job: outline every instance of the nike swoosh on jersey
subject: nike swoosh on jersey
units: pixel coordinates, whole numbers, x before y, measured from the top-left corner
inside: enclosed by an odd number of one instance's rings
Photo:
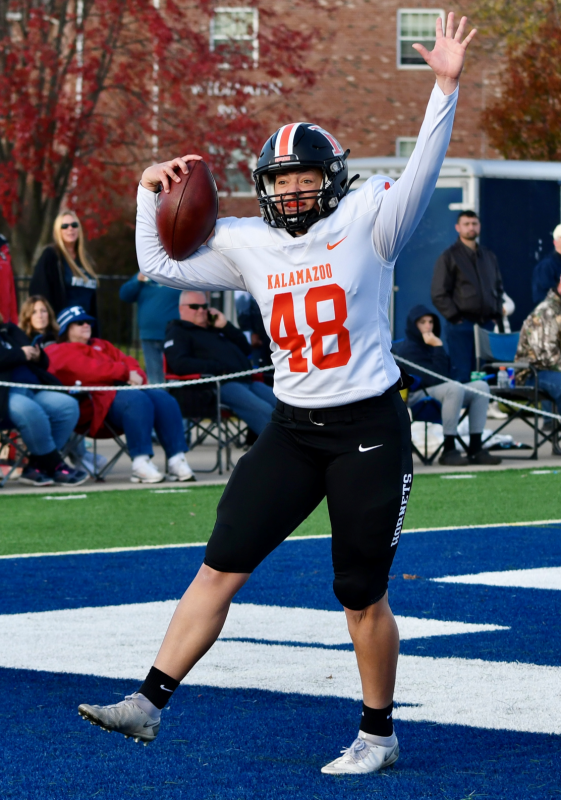
[[[378,445],[369,447],[364,447],[361,445],[359,445],[359,452],[366,452],[373,449],[376,449],[383,446],[383,444]]]
[[[343,237],[343,239],[339,240],[339,241],[332,245],[331,246],[328,242],[327,244],[327,248],[328,250],[332,250],[336,247],[343,241],[348,237]]]

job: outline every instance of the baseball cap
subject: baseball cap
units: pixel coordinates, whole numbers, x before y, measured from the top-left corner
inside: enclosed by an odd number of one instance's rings
[[[59,326],[59,336],[64,334],[70,324],[80,322],[95,322],[95,318],[85,312],[82,306],[73,306],[64,309],[60,312],[57,318],[57,322]]]
[[[553,240],[557,240],[561,239],[561,224],[560,224],[555,227],[555,228],[553,232]]]

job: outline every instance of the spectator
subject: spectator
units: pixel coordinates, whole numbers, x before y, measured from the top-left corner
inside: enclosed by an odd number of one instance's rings
[[[249,292],[236,291],[235,295],[236,310],[239,326],[241,330],[250,334],[250,341],[252,349],[251,360],[254,367],[263,367],[272,365],[270,343],[270,339],[266,332],[261,312],[257,303]]]
[[[242,331],[227,321],[223,313],[209,306],[204,293],[193,291],[182,291],[180,298],[179,310],[180,320],[170,322],[166,331],[165,353],[168,366],[172,372],[179,375],[196,374],[223,375],[252,369],[248,356],[251,352],[251,347]],[[248,377],[223,382],[221,386],[221,399],[244,421],[255,434],[259,435],[269,421],[276,402],[272,389],[263,383],[254,382]]]
[[[457,241],[440,256],[435,265],[431,290],[432,299],[436,309],[446,318],[446,336],[453,378],[462,383],[469,382],[471,370],[475,369],[474,323],[491,331],[496,321],[502,331],[503,297],[503,284],[496,257],[488,248],[480,246],[477,242],[481,227],[479,219],[473,211],[461,211],[455,228],[459,235]]]
[[[551,288],[558,285],[561,275],[561,223],[553,230],[553,245],[554,249],[534,267],[532,281],[532,289],[533,301],[535,305],[540,304],[546,297]]]
[[[92,263],[86,252],[84,234],[77,215],[72,211],[63,211],[56,217],[53,227],[54,244],[47,246],[44,250],[35,266],[29,289],[30,295],[40,295],[46,298],[57,315],[65,308],[72,306],[80,306],[93,317],[97,318],[97,294],[98,280]]]
[[[546,297],[531,313],[523,323],[521,331],[515,360],[521,360],[528,361],[540,370],[538,376],[539,387],[550,395],[556,403],[558,412],[561,408],[561,280],[558,276],[556,284],[548,292]],[[534,385],[534,378],[529,370],[519,370],[516,377],[518,384]]]
[[[49,358],[41,348],[32,345],[28,336],[12,322],[4,323],[0,315],[0,381],[33,384],[38,388],[0,387],[0,421],[11,425],[17,429],[30,454],[29,461],[19,479],[22,483],[35,486],[45,486],[55,484],[78,486],[89,478],[86,472],[73,469],[64,462],[60,452],[68,440],[79,418],[79,407],[77,401],[64,392],[50,391],[43,386],[61,385],[59,381],[48,372]]]
[[[26,299],[22,305],[20,312],[20,327],[31,340],[38,336],[42,336],[39,344],[43,347],[54,342],[57,338],[59,329],[54,312],[50,304],[46,298],[40,295],[32,295]]]
[[[17,325],[18,320],[17,303],[17,299],[10,253],[7,239],[0,234],[0,313],[6,322],[10,322]]]
[[[169,321],[178,318],[178,306],[180,291],[157,283],[139,273],[121,286],[120,299],[125,302],[138,304],[138,322],[141,342],[149,383],[156,384],[164,382],[163,362],[163,346],[165,337],[166,327]]]
[[[490,396],[488,382],[479,380],[467,384],[465,388],[456,383],[440,382],[439,379],[420,371],[416,374],[413,367],[406,366],[407,371],[416,375],[419,379],[421,388],[408,394],[408,407],[412,406],[427,395],[433,397],[442,404],[442,421],[444,437],[443,451],[439,459],[440,464],[448,466],[462,466],[470,464],[497,465],[502,460],[482,448],[482,434],[485,424]],[[440,338],[440,321],[437,315],[424,305],[419,305],[414,307],[408,315],[405,340],[393,345],[393,353],[447,378],[451,377],[450,360]],[[468,407],[470,439],[467,459],[455,447],[459,419],[462,407]],[[470,392],[470,387],[486,393],[486,397]]]
[[[153,455],[151,433],[155,429],[168,459],[168,476],[169,480],[194,481],[195,477],[185,458],[186,444],[178,403],[164,390],[153,389],[140,391],[121,391],[91,392],[91,401],[93,408],[90,432],[94,437],[106,419],[114,426],[124,431],[132,463],[131,481],[135,483],[158,483],[165,477],[150,460]],[[66,386],[75,384],[107,386],[118,385],[141,385],[146,383],[146,376],[135,359],[121,352],[108,341],[91,337],[93,318],[78,305],[64,310],[58,317],[59,331],[58,343],[49,348],[50,369]]]

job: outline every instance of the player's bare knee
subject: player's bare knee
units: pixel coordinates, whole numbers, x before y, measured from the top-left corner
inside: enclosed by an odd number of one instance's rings
[[[240,573],[222,572],[214,569],[203,563],[195,579],[203,589],[205,589],[214,593],[219,593],[233,597],[245,583],[249,577],[249,573]]]

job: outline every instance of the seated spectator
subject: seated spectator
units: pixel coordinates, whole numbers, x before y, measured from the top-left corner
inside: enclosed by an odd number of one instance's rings
[[[163,361],[163,347],[167,323],[171,320],[178,318],[178,306],[180,290],[171,288],[158,283],[139,273],[124,284],[121,288],[119,294],[121,300],[130,303],[137,303],[139,332],[149,383],[156,384],[164,382]]]
[[[270,344],[270,339],[266,332],[261,312],[257,303],[249,292],[235,291],[235,300],[238,323],[241,330],[250,334],[250,341],[252,349],[251,360],[255,368],[264,367],[272,364]]]
[[[522,326],[515,360],[529,361],[539,370],[538,379],[540,389],[546,391],[555,401],[559,413],[561,406],[561,280],[558,276],[555,286],[549,290],[546,297],[531,313],[526,319]],[[517,383],[522,384],[533,385],[534,379],[529,370],[519,370],[516,377]]]
[[[38,336],[42,338],[37,342],[40,346],[44,347],[56,341],[59,329],[53,309],[47,300],[42,295],[32,295],[25,300],[21,307],[20,314],[20,321],[19,326],[32,341]]]
[[[30,454],[30,458],[19,479],[22,483],[35,486],[46,486],[54,484],[78,486],[89,478],[86,472],[73,469],[64,462],[60,452],[68,440],[79,418],[79,406],[77,400],[63,392],[49,391],[46,387],[61,383],[48,372],[49,358],[39,346],[32,346],[30,339],[22,330],[12,323],[3,324],[0,314],[0,380],[9,382],[34,384],[37,388],[21,388],[0,386],[0,423],[16,427]]]
[[[227,321],[223,313],[210,307],[203,292],[183,291],[180,297],[179,310],[180,320],[172,321],[168,324],[164,351],[169,369],[176,375],[200,374],[223,375],[252,369],[249,358],[251,347],[242,331]],[[221,399],[258,436],[269,421],[276,402],[272,389],[263,383],[254,381],[249,377],[222,382],[221,387]]]
[[[546,297],[551,288],[557,286],[561,277],[561,223],[555,227],[552,235],[553,239],[553,250],[544,257],[534,268],[532,278],[532,292],[533,302],[536,306],[542,302]]]
[[[108,391],[91,393],[93,412],[90,430],[92,437],[98,432],[106,419],[113,426],[124,431],[132,463],[131,481],[135,483],[158,483],[165,477],[150,460],[153,455],[151,432],[154,427],[168,458],[168,476],[169,480],[194,481],[195,477],[185,458],[186,445],[179,405],[166,391],[154,389],[138,391]],[[76,384],[97,386],[140,385],[147,383],[146,376],[135,359],[120,351],[109,342],[91,336],[93,319],[79,305],[63,310],[57,319],[60,328],[58,343],[49,347],[50,371],[66,385]]]
[[[440,382],[439,379],[420,371],[416,373],[414,368],[404,364],[406,371],[417,376],[421,382],[421,388],[408,394],[408,407],[412,406],[427,395],[434,398],[442,404],[442,419],[444,438],[444,447],[438,463],[448,466],[462,466],[470,464],[497,465],[502,460],[482,448],[482,438],[490,396],[488,384],[484,381],[474,381],[463,386],[456,383]],[[447,378],[451,375],[450,360],[440,338],[440,322],[438,316],[423,304],[413,308],[408,315],[405,340],[393,345],[392,349],[395,354]],[[467,458],[454,448],[461,408],[467,406],[469,415],[470,442]],[[470,387],[486,393],[488,398],[469,392]]]

